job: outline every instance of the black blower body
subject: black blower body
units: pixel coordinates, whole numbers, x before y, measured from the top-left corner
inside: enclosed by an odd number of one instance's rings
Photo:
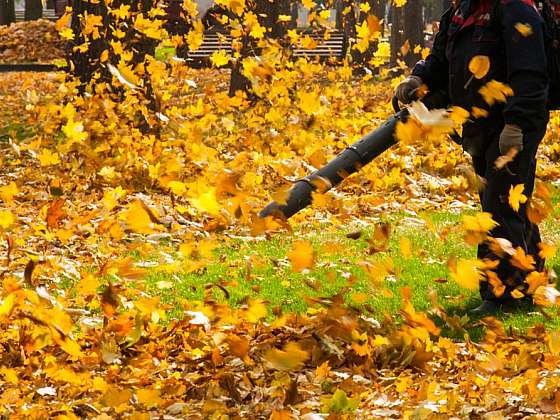
[[[262,218],[271,216],[283,219],[287,219],[312,203],[312,192],[318,190],[322,193],[337,185],[346,177],[359,170],[396,143],[394,136],[398,121],[405,122],[408,117],[408,111],[399,109],[398,100],[393,97],[393,104],[396,114],[391,117],[383,124],[352,145],[348,147],[323,167],[302,179],[296,181],[290,190],[285,204],[280,204],[274,201],[268,204],[258,215]],[[437,93],[426,97],[423,101],[428,108],[433,108],[445,106],[447,101],[444,93]]]

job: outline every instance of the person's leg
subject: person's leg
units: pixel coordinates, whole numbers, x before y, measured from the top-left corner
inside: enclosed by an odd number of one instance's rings
[[[490,233],[490,237],[507,239],[511,242],[514,248],[520,247],[535,259],[535,269],[542,268],[543,262],[538,255],[538,245],[540,238],[538,227],[530,222],[527,217],[526,210],[527,203],[521,204],[518,213],[511,207],[508,199],[511,186],[524,185],[524,194],[530,199],[534,187],[536,164],[535,156],[538,146],[545,132],[542,133],[532,133],[525,136],[523,149],[514,160],[501,169],[495,168],[495,161],[500,155],[498,141],[500,137],[494,137],[486,149],[485,158],[486,167],[485,176],[487,182],[486,187],[481,195],[482,210],[491,213],[493,218],[499,224]],[[478,249],[478,258],[482,259],[499,260],[499,264],[495,272],[506,287],[504,294],[498,299],[494,294],[490,285],[485,281],[481,282],[480,287],[481,297],[485,300],[498,300],[504,303],[512,299],[511,292],[518,286],[522,284],[527,273],[513,266],[508,258],[501,258],[492,251],[487,243],[482,243]]]

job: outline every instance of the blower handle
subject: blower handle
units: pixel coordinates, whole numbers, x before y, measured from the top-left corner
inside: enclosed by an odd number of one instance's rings
[[[391,102],[395,113],[397,113],[401,110],[400,108],[399,101],[396,95],[394,95]]]

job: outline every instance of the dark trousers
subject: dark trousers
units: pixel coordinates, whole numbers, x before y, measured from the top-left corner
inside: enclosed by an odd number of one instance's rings
[[[510,187],[520,184],[524,184],[524,194],[530,199],[534,188],[536,164],[536,154],[538,146],[545,133],[546,128],[539,132],[524,134],[524,147],[514,160],[501,169],[495,169],[495,161],[500,156],[499,145],[499,133],[491,136],[486,146],[479,155],[473,157],[475,172],[480,176],[486,179],[486,186],[480,193],[480,198],[482,210],[491,214],[497,225],[488,235],[497,238],[504,238],[510,241],[514,248],[521,247],[527,255],[532,255],[535,260],[535,266],[537,270],[542,270],[544,263],[543,259],[538,256],[539,249],[537,245],[541,240],[538,227],[528,220],[526,212],[527,204],[521,204],[518,212],[513,211],[508,201]],[[501,258],[492,251],[486,242],[479,245],[477,255],[479,259],[499,260],[499,264],[495,272],[506,287],[504,294],[499,299],[495,296],[490,285],[487,281],[480,281],[480,293],[483,300],[497,300],[504,302],[511,300],[511,291],[523,283],[527,273],[511,265],[508,256]]]

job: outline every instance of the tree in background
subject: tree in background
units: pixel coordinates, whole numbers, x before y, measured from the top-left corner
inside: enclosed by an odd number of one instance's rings
[[[291,16],[291,0],[251,0],[244,9],[240,8],[230,10],[237,16],[230,25],[234,39],[233,46],[237,56],[232,64],[229,92],[230,96],[234,96],[237,91],[242,91],[254,98],[254,94],[251,90],[251,82],[243,72],[243,60],[251,56],[255,57],[259,56],[262,50],[262,43],[266,40],[275,40],[282,46],[286,46],[283,41],[286,35],[289,21],[282,21],[279,16]]]
[[[423,47],[424,41],[424,22],[422,10],[422,0],[408,0],[404,6],[399,6],[393,3],[391,11],[392,16],[391,23],[391,65],[396,66],[401,62],[408,67],[412,66],[420,57],[417,47]]]
[[[41,19],[43,12],[43,5],[42,0],[25,0],[24,19],[26,21]]]
[[[16,18],[15,17],[15,0],[0,0],[0,25],[8,25],[15,22]]]
[[[140,128],[144,131],[148,131],[157,126],[159,122],[155,116],[160,109],[153,88],[153,75],[163,64],[155,60],[155,48],[161,40],[167,37],[167,33],[163,27],[165,11],[156,7],[155,1],[149,0],[136,1],[130,0],[100,0],[96,3],[85,0],[73,1],[71,27],[67,36],[70,40],[67,58],[71,74],[80,81],[79,90],[82,94],[87,92],[93,94],[105,92],[111,95],[121,103],[134,102],[140,112],[130,118],[137,121]],[[68,14],[63,18],[61,26],[71,18]]]

